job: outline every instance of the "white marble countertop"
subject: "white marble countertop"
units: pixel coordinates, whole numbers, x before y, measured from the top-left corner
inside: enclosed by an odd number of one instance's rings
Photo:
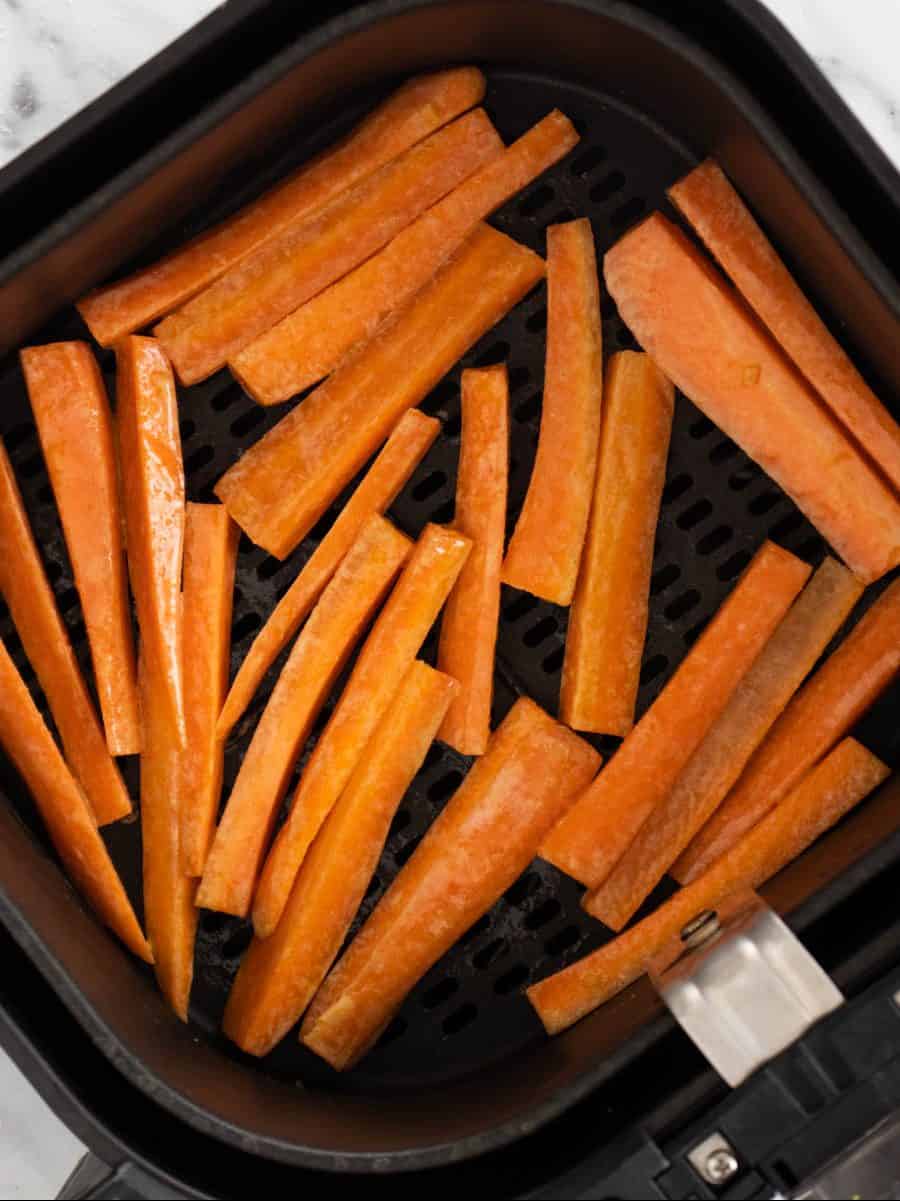
[[[217,6],[219,0],[0,0],[0,168]],[[900,166],[900,79],[895,56],[900,39],[900,2],[889,0],[768,0],[769,5],[810,53],[893,160]],[[52,1198],[82,1152],[79,1143],[57,1120],[0,1051],[0,1198]]]

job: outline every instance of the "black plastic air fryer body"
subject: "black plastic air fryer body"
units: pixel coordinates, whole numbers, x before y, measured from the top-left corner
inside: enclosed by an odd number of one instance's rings
[[[643,981],[557,1039],[547,1041],[522,995],[524,985],[572,961],[609,937],[580,910],[578,888],[539,861],[421,982],[378,1047],[350,1074],[338,1078],[290,1039],[261,1063],[239,1054],[216,1033],[224,999],[249,935],[244,923],[209,913],[201,918],[190,1026],[168,1013],[148,972],[129,958],[72,896],[13,771],[3,766],[0,816],[0,1035],[39,1090],[108,1165],[128,1164],[96,1196],[279,1196],[338,1187],[349,1197],[446,1195],[547,1196],[707,1196],[706,1186],[684,1166],[684,1149],[707,1120],[724,1124],[742,1160],[732,1195],[751,1196],[757,1169],[786,1189],[811,1168],[795,1150],[852,1141],[900,1102],[895,966],[900,958],[900,924],[893,871],[900,854],[900,788],[890,783],[764,890],[852,999],[809,1045],[758,1075],[730,1097]],[[665,204],[664,188],[707,153],[717,156],[878,393],[900,413],[899,181],[892,168],[782,27],[752,0],[446,0],[375,3],[346,10],[265,0],[232,1],[130,79],[0,174],[0,338],[5,346],[86,335],[69,303],[90,286],[157,255],[227,213],[340,133],[401,77],[441,65],[478,62],[488,75],[487,109],[507,142],[556,105],[576,122],[582,144],[493,218],[500,228],[542,252],[546,225],[588,214],[602,252],[642,215]],[[682,397],[679,401],[656,551],[640,710],[653,699],[762,539],[770,536],[815,564],[826,551],[821,539],[770,480]],[[182,432],[190,498],[204,499],[223,470],[282,415],[256,407],[224,372],[181,394]],[[90,674],[77,597],[14,354],[0,365],[0,424],[78,654]],[[508,361],[511,387],[511,515],[527,486],[539,419],[546,295],[539,288],[480,342],[462,364]],[[496,706],[498,719],[521,690],[555,710],[566,612],[509,590],[503,596]],[[390,512],[407,533],[451,517],[459,431],[457,367],[423,404],[444,419],[444,433]],[[401,807],[363,912],[368,912],[467,769],[469,761],[437,746]],[[235,606],[235,663],[316,540],[317,530],[283,566],[243,541]],[[898,690],[891,691],[856,732],[875,752],[896,763]],[[139,828],[131,823],[105,832],[128,888],[139,892]],[[231,780],[271,681],[271,675],[226,755]],[[606,350],[634,344],[608,299],[603,303]],[[27,674],[20,648],[4,613],[0,633]]]

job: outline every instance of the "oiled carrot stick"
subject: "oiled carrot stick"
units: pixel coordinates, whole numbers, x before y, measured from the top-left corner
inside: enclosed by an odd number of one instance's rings
[[[568,152],[578,142],[578,134],[565,115],[555,110],[467,179],[393,239],[382,251],[297,309],[231,359],[230,366],[246,390],[261,404],[270,405],[287,399],[326,376],[355,345],[371,337],[385,317],[409,301],[466,239],[476,224]]]
[[[377,724],[390,705],[405,674],[434,623],[470,552],[471,542],[461,534],[431,525],[425,527],[388,601],[363,646],[346,687],[303,772],[287,818],[274,843],[265,864],[254,901],[253,916],[255,931],[264,938],[271,934],[280,919],[303,858],[358,763]]]
[[[419,403],[472,344],[515,305],[543,275],[543,260],[490,227],[480,226],[444,269],[368,343],[346,359],[340,368],[235,463],[217,484],[216,492],[233,517],[255,543],[283,558],[305,535],[381,443],[405,411]]]
[[[618,863],[592,896],[592,913],[614,930],[622,927],[720,804],[771,727],[842,624],[862,592],[862,584],[834,559],[824,560],[734,692],[727,707],[695,752],[670,793],[648,818]]]
[[[247,914],[262,858],[295,761],[326,697],[366,625],[410,550],[410,541],[379,515],[370,517],[322,595],[293,648],[264,711],[244,758],[209,853],[197,898],[197,905],[243,916]]]
[[[374,513],[384,513],[411,475],[440,431],[440,422],[417,410],[409,410],[400,420],[368,472],[325,536],[255,638],[232,684],[218,722],[217,733],[224,739],[242,715],[267,671],[311,610],[354,540],[366,519]]]
[[[230,994],[223,1021],[223,1031],[245,1051],[264,1056],[284,1036],[306,1008],[336,958],[375,869],[397,807],[423,761],[457,685],[453,680],[416,660],[410,669],[301,869],[284,915],[270,938],[255,938],[246,954]]]
[[[296,173],[232,216],[153,265],[125,279],[98,289],[82,299],[77,307],[96,340],[107,347],[182,304],[291,223],[310,219],[334,198],[455,117],[480,102],[486,89],[482,73],[475,68],[459,68],[411,79],[372,112],[347,137],[300,168]]]
[[[602,379],[602,334],[596,256],[590,220],[581,219],[548,228],[548,315],[545,377],[539,441],[529,488],[504,560],[502,581],[562,606],[572,603],[593,494],[601,425]]]
[[[132,802],[110,753],[49,584],[39,555],[6,449],[0,441],[0,587],[25,650],[45,694],[71,768],[86,795],[96,821],[102,825],[130,814]]]
[[[21,353],[22,366],[47,468],[52,483],[77,586],[88,637],[107,744],[111,755],[130,755],[140,751],[140,719],[135,658],[132,640],[112,418],[103,380],[91,350],[81,341],[26,348]]]
[[[607,876],[650,815],[670,792],[680,774],[806,582],[810,566],[767,541],[649,710],[645,713],[596,782],[559,822],[540,848],[543,857],[593,889]]]
[[[607,253],[604,262],[606,283],[624,321],[667,376],[782,487],[863,582],[872,582],[900,561],[900,504],[814,393],[758,325],[726,282],[677,228],[657,212],[628,234]]]
[[[649,591],[655,535],[672,423],[675,390],[647,356],[624,350],[610,357],[604,389],[604,408],[596,482],[588,530],[567,630],[560,699],[560,718],[576,729],[625,737],[633,726],[648,616]]]

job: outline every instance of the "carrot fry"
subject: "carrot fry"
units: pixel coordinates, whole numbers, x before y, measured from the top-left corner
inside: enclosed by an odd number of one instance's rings
[[[895,488],[900,489],[900,427],[867,385],[815,311],[717,163],[709,159],[668,190],[668,196],[697,233],[776,340],[843,425],[884,472]]]
[[[668,796],[680,774],[784,616],[811,573],[808,565],[772,543],[766,542],[652,706],[633,729],[604,772],[555,827],[540,849],[543,857],[593,889],[607,876],[651,814]]]
[[[97,914],[133,953],[147,962],[152,962],[152,952],[141,930],[129,900],[95,824],[87,799],[60,753],[4,645],[0,642],[0,743],[24,780],[69,877]]]
[[[297,309],[235,356],[229,365],[243,386],[258,403],[266,405],[282,402],[326,376],[354,346],[372,337],[385,317],[407,303],[452,255],[480,221],[563,156],[578,142],[578,135],[564,114],[555,110],[471,176],[399,234],[383,250]]]
[[[770,808],[777,806],[798,782],[853,726],[900,670],[900,580],[892,583],[833,654],[795,696],[749,762],[735,786],[676,862],[671,872],[681,883],[689,883],[763,818]]]
[[[296,642],[268,702],[247,751],[210,850],[197,897],[197,905],[242,916],[247,914],[262,858],[294,764],[321,707],[359,637],[387,591],[410,549],[410,541],[378,514],[369,519],[333,577]]]
[[[589,219],[582,219],[548,228],[548,315],[545,381],[538,447],[528,491],[507,551],[502,577],[504,582],[562,606],[572,603],[593,494],[601,425],[602,377],[602,333],[595,247]]]
[[[440,429],[440,422],[416,410],[410,410],[400,419],[381,452],[325,537],[315,550],[257,635],[234,680],[218,721],[217,734],[224,739],[243,714],[269,668],[308,615],[369,516],[386,511],[432,444]]]
[[[672,423],[674,388],[646,355],[625,351],[612,355],[607,369],[603,419],[595,490],[588,530],[567,632],[560,699],[560,718],[575,729],[626,736],[633,726],[648,617],[649,592],[654,543]]]
[[[665,800],[654,810],[614,868],[591,897],[591,912],[612,929],[621,929],[726,796],[762,740],[843,623],[862,591],[862,585],[837,560],[825,559],[734,692],[727,707],[701,743]]]
[[[227,1036],[252,1055],[264,1055],[281,1039],[304,1011],[337,956],[376,867],[397,807],[424,759],[457,685],[454,680],[415,660],[368,745],[336,807],[326,821],[300,871],[285,912],[271,938],[255,938],[245,956],[229,996],[222,1026]]]
[[[405,411],[419,403],[474,342],[513,307],[543,275],[543,260],[490,227],[480,226],[445,268],[371,340],[346,360],[337,371],[236,462],[217,484],[216,491],[232,516],[254,541],[278,557],[284,557],[305,535],[378,447]]]
[[[781,354],[729,286],[680,231],[657,212],[632,231],[607,253],[604,263],[606,283],[624,321],[665,374],[784,489],[863,582],[872,582],[900,561],[900,504],[813,392]]]
[[[506,367],[501,365],[462,373],[462,430],[457,481],[454,527],[472,540],[472,551],[448,599],[442,621],[437,666],[460,683],[460,691],[450,706],[440,731],[441,739],[465,755],[483,755],[489,738],[495,650],[500,602],[500,578],[505,532],[509,446],[508,435],[508,387]]]
[[[346,785],[379,721],[388,709],[408,669],[434,623],[469,554],[471,543],[461,534],[429,524],[422,533],[388,601],[363,646],[346,687],[303,772],[287,818],[272,847],[264,867],[254,901],[253,920],[256,933],[265,938],[277,927],[304,856]]]
[[[0,441],[0,587],[25,650],[45,694],[71,768],[88,799],[95,820],[102,825],[130,814],[131,802],[117,766],[111,756],[68,637],[68,631],[58,611],[30,526],[7,452]]]
[[[52,483],[77,586],[88,637],[108,749],[112,755],[130,755],[140,751],[140,713],[127,586],[112,418],[103,380],[90,349],[80,341],[27,348],[21,352],[22,366],[47,468]]]
[[[155,264],[128,277],[88,294],[77,307],[98,343],[111,347],[123,336],[140,329],[188,300],[290,224],[310,219],[336,197],[463,112],[481,102],[486,85],[482,73],[474,68],[459,68],[411,79],[364,119],[347,137],[309,162],[272,190]]]

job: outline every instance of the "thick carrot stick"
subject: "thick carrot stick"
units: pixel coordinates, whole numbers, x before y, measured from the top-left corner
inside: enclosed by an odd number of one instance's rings
[[[467,179],[393,239],[383,250],[317,295],[250,344],[230,361],[230,366],[246,390],[261,404],[270,405],[287,399],[326,376],[353,346],[372,337],[383,320],[411,299],[457,249],[478,223],[569,151],[578,142],[578,134],[565,115],[555,110]]]
[[[401,418],[372,466],[325,536],[255,638],[232,684],[218,721],[217,732],[224,739],[242,715],[269,668],[308,615],[368,517],[375,513],[384,513],[414,471],[440,431],[440,422],[417,410],[410,410]]]
[[[133,755],[140,750],[140,719],[135,658],[132,639],[112,417],[103,380],[92,353],[85,343],[72,342],[27,348],[21,352],[22,366],[47,468],[55,494],[87,632],[107,744],[111,755]]]
[[[539,440],[529,488],[504,560],[502,581],[562,606],[572,603],[593,494],[601,425],[602,377],[602,335],[596,256],[590,220],[582,219],[548,228],[548,316],[545,376]]]
[[[77,307],[99,344],[112,347],[124,335],[137,331],[196,295],[239,261],[293,223],[310,219],[340,194],[461,113],[481,102],[486,87],[482,73],[474,68],[459,68],[411,79],[372,112],[347,137],[300,168],[297,172],[231,217],[148,268],[85,296]]]
[[[0,642],[0,743],[24,780],[69,877],[97,914],[117,935],[133,953],[148,962],[152,962],[152,954],[94,821],[87,799],[60,753],[5,647]]]
[[[778,805],[797,783],[853,726],[900,670],[900,581],[893,582],[844,641],[796,695],[748,763],[735,786],[676,862],[671,873],[684,884],[693,880],[767,814],[769,809]]]
[[[900,427],[873,393],[815,311],[717,163],[709,159],[668,190],[670,199],[699,235],[769,331],[843,425],[884,472],[895,488],[900,489]]]
[[[444,269],[365,346],[348,358],[337,371],[237,461],[221,479],[215,490],[233,517],[252,539],[278,557],[284,557],[308,532],[340,492],[375,451],[405,411],[419,403],[476,340],[512,308],[544,274],[541,258],[487,226],[480,226]]]
[[[294,646],[263,713],[242,764],[210,850],[197,897],[200,906],[243,916],[247,914],[262,858],[294,764],[321,707],[359,637],[387,591],[410,550],[410,541],[378,514],[369,519],[330,582]]]
[[[186,509],[183,592],[185,711],[188,743],[181,759],[180,854],[182,871],[189,876],[202,876],[214,830],[222,788],[225,745],[216,728],[227,687],[230,656],[232,610],[238,531],[222,505],[188,503]]]
[[[733,290],[678,229],[657,212],[632,231],[607,253],[604,262],[606,283],[624,321],[665,374],[784,489],[861,580],[869,583],[900,562],[900,505],[830,413],[743,306]]]
[[[590,911],[612,929],[620,930],[720,804],[771,727],[843,623],[862,591],[862,584],[834,559],[825,559],[734,692],[726,708],[693,755],[670,793],[648,818],[618,863],[592,896]]]
[[[304,770],[287,818],[274,843],[265,864],[254,901],[253,916],[255,931],[264,938],[271,934],[280,919],[304,856],[346,785],[379,721],[388,709],[408,669],[434,623],[470,552],[471,542],[461,534],[431,525],[425,527],[388,601],[363,646],[346,687]]]
[[[540,848],[542,856],[593,889],[607,876],[650,815],[666,799],[680,774],[795,599],[810,574],[809,566],[776,545],[766,542],[652,706],[639,721],[597,781],[560,821]]]
[[[67,629],[58,611],[29,523],[8,454],[0,441],[0,590],[9,608],[15,627],[49,704],[68,761],[87,798],[96,821],[102,825],[130,814],[132,806],[128,793],[109,750],[69,640]]]
[[[758,887],[811,845],[815,840],[889,776],[889,769],[857,742],[848,738],[802,781],[781,806],[776,809],[695,882],[682,889],[650,915],[599,950],[526,990],[527,995],[549,1034],[559,1033],[642,976],[649,961],[694,918],[706,909],[714,908],[731,894]]]
[[[230,994],[223,1021],[224,1032],[244,1050],[255,1055],[266,1055],[303,1013],[338,954],[378,862],[396,809],[423,761],[458,684],[417,660],[412,665],[300,871],[285,912],[271,938],[255,938],[245,956]]]
[[[560,718],[573,728],[625,737],[633,726],[647,623],[654,543],[672,423],[674,388],[647,356],[624,350],[610,357],[604,389],[604,409],[596,482],[588,530],[567,632],[560,698]]]

